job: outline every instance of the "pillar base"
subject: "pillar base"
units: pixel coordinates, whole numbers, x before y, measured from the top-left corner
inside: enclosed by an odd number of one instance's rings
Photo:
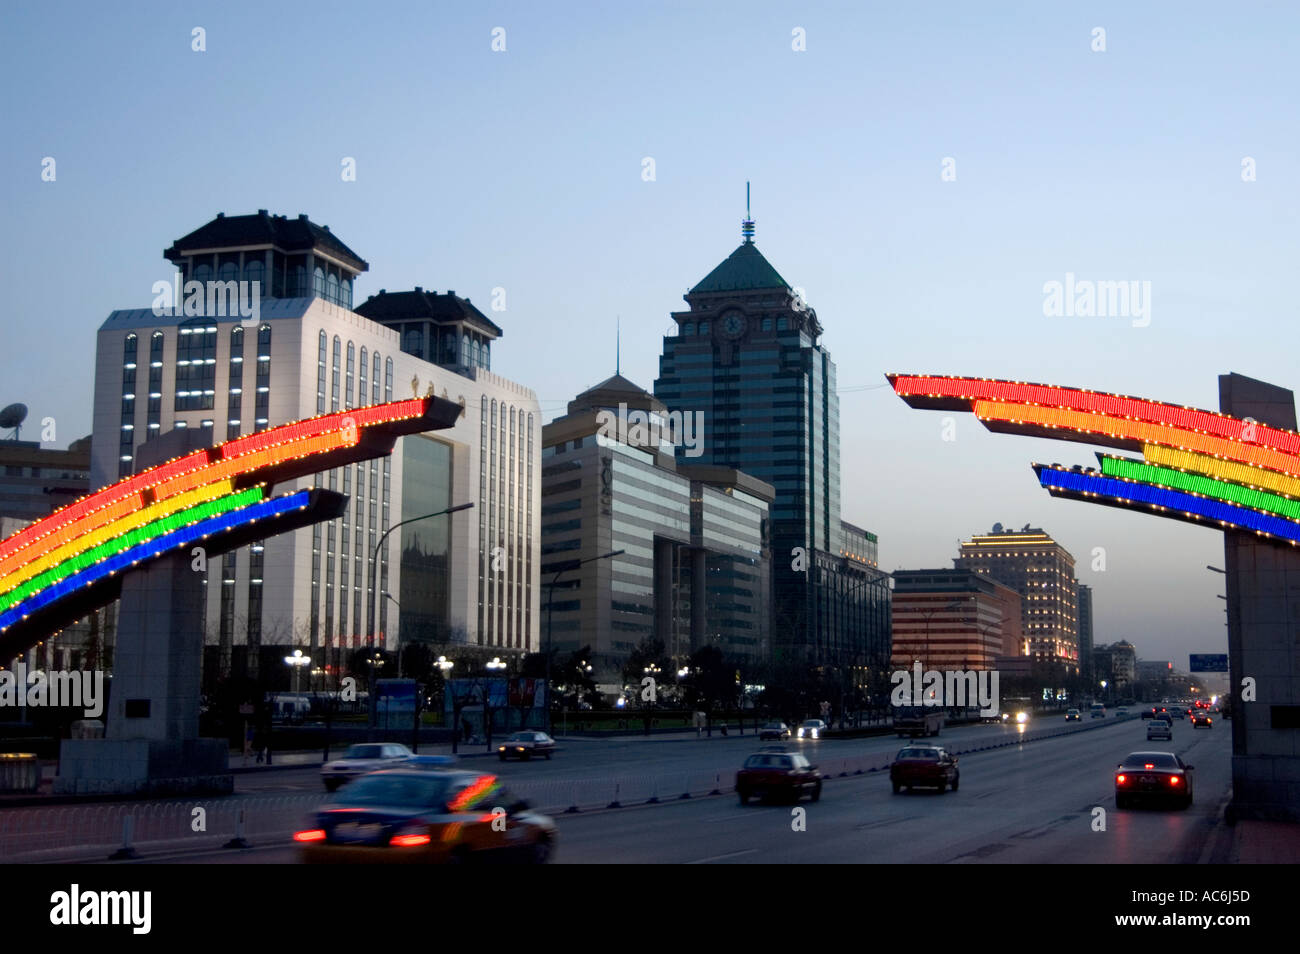
[[[61,743],[58,775],[54,781],[53,792],[61,794],[127,794],[165,796],[178,795],[223,795],[233,793],[233,776],[228,771],[228,745],[223,739],[158,740],[136,739],[68,739]]]

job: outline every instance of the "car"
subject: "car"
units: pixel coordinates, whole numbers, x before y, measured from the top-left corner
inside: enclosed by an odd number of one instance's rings
[[[1201,710],[1194,714],[1191,721],[1193,728],[1198,728],[1203,727],[1208,728],[1212,728],[1212,719],[1210,715],[1207,711]]]
[[[760,740],[766,740],[773,739],[779,741],[789,740],[792,734],[790,728],[783,722],[769,722],[762,726],[759,731],[759,736]]]
[[[806,791],[813,802],[819,801],[824,777],[807,758],[797,753],[780,753],[765,751],[750,755],[736,775],[735,788],[741,804],[746,806],[751,798],[773,798],[781,796],[788,800],[797,801]]]
[[[826,723],[818,719],[812,719],[803,721],[797,730],[797,737],[801,739],[806,738],[819,739],[828,731],[829,727]]]
[[[487,858],[542,863],[551,859],[558,836],[554,820],[531,811],[527,803],[505,791],[494,774],[460,770],[432,771],[402,767],[374,772],[354,781],[329,799],[293,837],[303,863],[455,863]]]
[[[910,791],[914,787],[937,787],[941,794],[950,786],[954,792],[958,790],[960,774],[957,765],[958,759],[939,746],[909,745],[900,750],[890,767],[890,778],[895,795],[905,788]]]
[[[1118,765],[1115,774],[1116,808],[1127,808],[1140,799],[1173,800],[1184,810],[1193,804],[1193,766],[1185,764],[1174,752],[1132,752]]]
[[[1106,716],[1106,712],[1104,704],[1098,703],[1094,703],[1090,708],[1091,718],[1103,718]]]
[[[518,758],[522,760],[529,760],[535,755],[539,755],[549,760],[557,747],[554,739],[545,732],[537,731],[518,731],[506,738],[498,747],[499,760],[505,761],[509,758]]]
[[[1186,718],[1189,710],[1180,705],[1170,705],[1167,710],[1168,715],[1174,718],[1182,720]]]
[[[1155,706],[1143,709],[1140,715],[1140,719],[1147,719],[1156,718],[1158,715],[1158,710]]]
[[[460,760],[458,756],[450,755],[443,756],[413,755],[401,764],[404,769],[441,770],[459,764]]]
[[[1121,706],[1116,709],[1116,716],[1127,716],[1129,713],[1128,707],[1124,706]]]
[[[325,788],[331,792],[355,778],[380,769],[390,768],[411,758],[413,754],[406,746],[393,743],[358,743],[350,746],[339,759],[327,762],[322,766],[321,775]]]
[[[1147,740],[1163,739],[1164,740],[1172,741],[1172,727],[1171,722],[1164,718],[1150,720],[1147,726]]]
[[[1072,708],[1067,710],[1065,717],[1066,721],[1078,721],[1082,718],[1079,710],[1075,708]]]

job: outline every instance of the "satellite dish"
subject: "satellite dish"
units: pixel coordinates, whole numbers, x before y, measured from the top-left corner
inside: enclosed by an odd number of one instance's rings
[[[14,403],[0,410],[0,429],[11,429],[10,439],[15,439],[19,433],[22,425],[28,414],[28,407],[21,403]]]

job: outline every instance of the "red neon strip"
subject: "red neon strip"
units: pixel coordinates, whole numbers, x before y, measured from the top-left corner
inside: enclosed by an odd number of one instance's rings
[[[1066,408],[1121,418],[1130,418],[1208,434],[1225,439],[1300,455],[1300,434],[1256,423],[1252,427],[1249,422],[1224,414],[1136,398],[1063,387],[957,377],[898,376],[893,383],[898,395],[922,395],[970,399],[974,401],[979,399]]]
[[[313,437],[332,431],[343,430],[349,417],[357,429],[376,424],[415,418],[424,415],[428,405],[428,399],[411,399],[327,414],[226,442],[218,447],[222,459],[229,459],[255,452],[276,444]]]
[[[974,411],[979,419],[1024,423],[1120,437],[1143,443],[1163,444],[1195,451],[1290,475],[1300,475],[1300,459],[1269,448],[1259,447],[1165,425],[1051,407],[980,400],[975,402]]]

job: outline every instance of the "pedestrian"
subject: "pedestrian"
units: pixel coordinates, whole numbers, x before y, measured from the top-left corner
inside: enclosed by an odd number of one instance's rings
[[[264,756],[264,740],[262,731],[258,729],[253,738],[253,746],[256,751],[256,760],[257,764],[262,764]]]

